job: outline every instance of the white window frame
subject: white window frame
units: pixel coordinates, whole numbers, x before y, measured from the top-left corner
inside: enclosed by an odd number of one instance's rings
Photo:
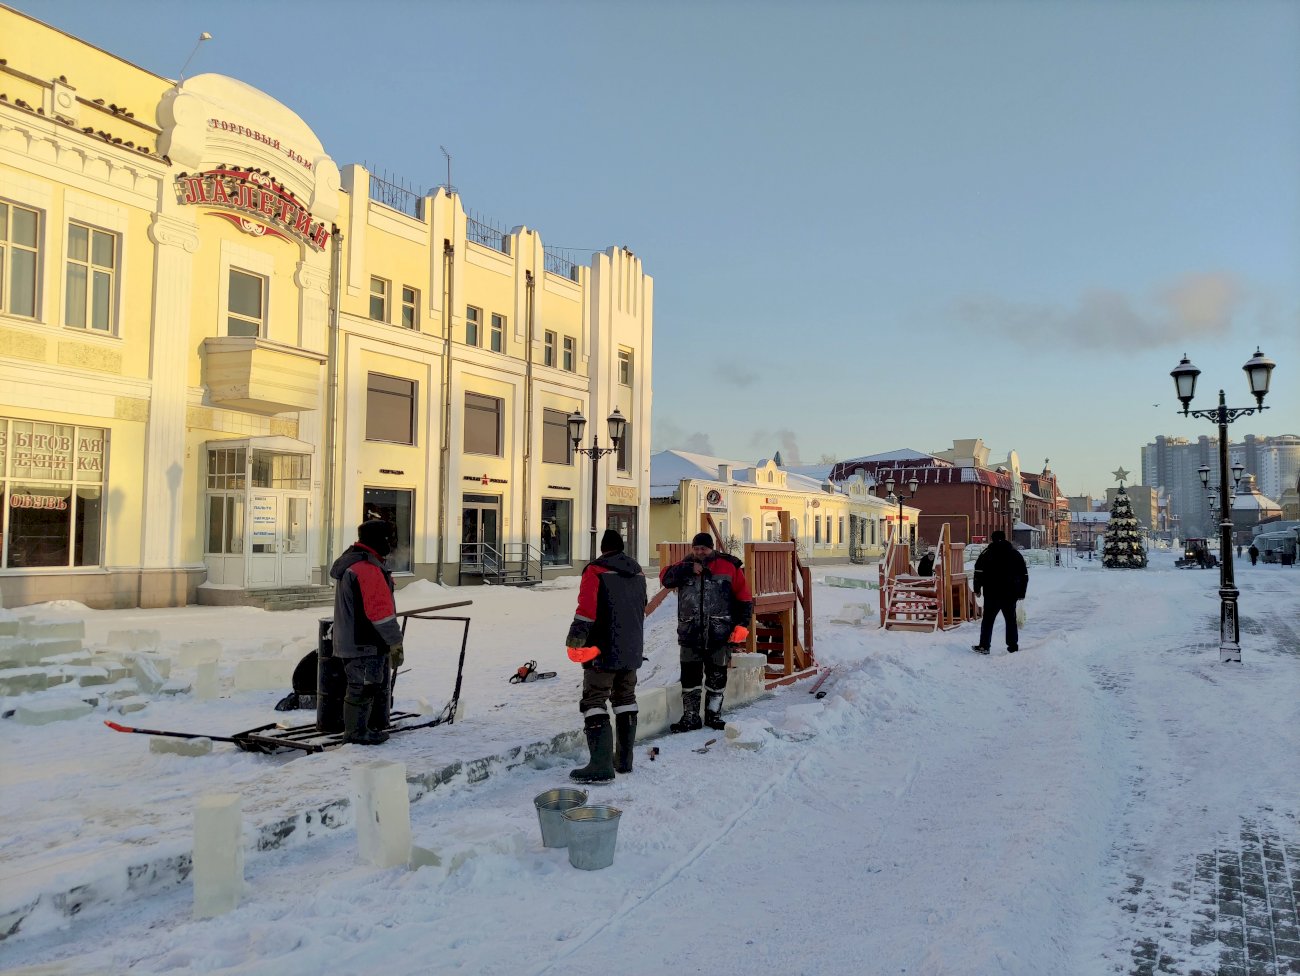
[[[466,304],[465,323],[465,333],[464,340],[466,345],[482,348],[484,325],[482,308]],[[475,334],[474,341],[470,341],[469,330],[472,324]]]
[[[506,316],[500,313],[492,312],[489,318],[489,328],[487,348],[491,351],[497,353],[505,353]]]
[[[48,210],[13,198],[6,193],[0,200],[8,208],[4,230],[5,236],[0,243],[0,314],[33,321],[41,321],[44,273],[43,256]],[[34,256],[33,307],[31,315],[21,312],[11,311],[10,304],[11,286],[12,252],[15,247]],[[13,212],[15,208],[34,213],[36,217],[36,243],[34,247],[15,244],[12,238]]]
[[[572,372],[576,372],[577,359],[576,350],[576,340],[571,336],[565,335],[562,339],[561,368],[565,371]]]
[[[223,334],[230,337],[229,322],[231,318],[251,324],[254,320],[243,313],[238,313],[229,308],[229,288],[231,275],[238,273],[250,278],[256,278],[261,283],[261,320],[257,321],[258,331],[255,338],[266,338],[269,317],[267,313],[269,286],[269,278],[242,268],[231,266],[227,271],[225,278],[226,286],[226,307],[223,319],[225,330]]]
[[[548,330],[544,332],[543,365],[553,368],[557,366],[558,360],[558,337],[556,332]]]
[[[407,285],[402,285],[401,317],[398,324],[402,327],[414,331],[419,331],[419,310],[420,292],[417,288]],[[407,302],[407,292],[411,294],[411,300]],[[410,324],[407,324],[408,310],[409,314]]]
[[[82,220],[70,219],[66,222],[67,232],[65,239],[62,323],[64,327],[92,335],[117,335],[120,282],[120,271],[123,237],[120,233]],[[68,285],[73,264],[86,269],[86,303],[83,312],[86,324],[76,325],[69,322]],[[110,288],[108,311],[109,321],[106,328],[100,329],[92,325],[94,274],[105,270],[109,272]],[[107,269],[94,263],[94,236],[98,233],[109,237],[113,244],[113,265]],[[70,237],[73,226],[83,229],[87,232],[87,256],[84,260],[71,256]]]
[[[617,352],[618,360],[618,384],[631,388],[633,384],[633,350],[620,347]]]
[[[222,241],[220,257],[219,302],[216,311],[216,336],[227,336],[227,312],[229,304],[229,271],[234,270],[261,276],[265,280],[263,313],[264,321],[261,338],[270,338],[273,304],[270,285],[275,271],[274,255],[230,241]]]
[[[388,279],[373,275],[370,278],[368,310],[368,319],[388,324],[392,300],[392,282]],[[376,317],[374,313],[374,304],[377,298],[382,302],[382,316]],[[380,291],[376,292],[376,282],[381,286]]]

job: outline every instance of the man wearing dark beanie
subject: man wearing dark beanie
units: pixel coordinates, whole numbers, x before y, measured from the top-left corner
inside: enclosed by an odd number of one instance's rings
[[[335,561],[329,573],[336,582],[333,626],[333,654],[342,660],[348,683],[343,705],[344,742],[375,746],[387,740],[390,709],[391,668],[401,666],[403,654],[401,627],[396,618],[392,578],[384,563],[393,542],[393,526],[386,521],[370,520],[357,527],[358,540]]]
[[[721,716],[732,646],[747,640],[754,602],[739,559],[713,550],[713,536],[704,531],[693,536],[690,556],[661,570],[660,578],[663,587],[678,590],[678,624],[683,712],[680,721],[670,724],[673,733],[697,730],[706,725],[712,729],[723,729],[726,723]],[[706,692],[703,722],[700,716],[701,694]]]
[[[577,608],[566,642],[570,659],[584,666],[583,685],[580,707],[591,759],[586,766],[571,770],[570,778],[585,784],[612,782],[615,773],[631,773],[638,712],[635,690],[638,670],[643,660],[643,630],[647,596],[646,579],[639,564],[624,552],[624,541],[618,532],[607,528],[601,539],[601,556],[583,569]],[[605,703],[612,704],[617,734],[616,742]]]

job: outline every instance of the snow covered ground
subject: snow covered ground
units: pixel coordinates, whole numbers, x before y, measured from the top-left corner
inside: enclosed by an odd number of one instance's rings
[[[246,857],[247,896],[232,914],[194,922],[187,883],[119,898],[72,918],[37,913],[0,946],[0,969],[47,973],[528,973],[1077,974],[1141,972],[1148,956],[1170,972],[1215,971],[1230,939],[1197,937],[1197,865],[1256,836],[1274,839],[1293,880],[1300,880],[1300,638],[1300,569],[1237,564],[1243,619],[1243,666],[1218,664],[1216,573],[1174,570],[1171,555],[1159,552],[1146,571],[1103,571],[1098,563],[1033,568],[1020,655],[1006,656],[998,628],[991,658],[971,654],[975,625],[930,636],[876,630],[873,591],[826,585],[826,576],[875,578],[874,567],[827,566],[814,572],[818,660],[835,667],[820,701],[796,684],[729,716],[760,749],[739,749],[706,730],[639,747],[634,773],[590,792],[623,810],[615,865],[594,873],[570,868],[565,850],[542,849],[531,797],[566,780],[575,756],[545,757],[472,783],[462,775],[411,805],[415,844],[464,857],[456,869],[378,870],[360,865],[351,826]],[[108,711],[36,728],[0,722],[0,895],[97,882],[144,855],[187,851],[194,800],[204,792],[241,791],[248,839],[257,825],[349,794],[351,767],[372,758],[401,759],[412,774],[552,737],[577,727],[578,672],[562,648],[576,593],[571,580],[530,591],[412,586],[398,595],[400,609],[473,598],[463,723],[399,737],[378,750],[349,746],[318,756],[260,757],[220,744],[206,757],[151,755],[146,737],[110,733],[101,721],[227,733],[271,721],[279,692],[241,693],[213,701],[169,697],[124,718]],[[201,636],[221,640],[226,675],[241,656],[297,655],[314,640],[317,611],[285,613],[208,608],[98,612],[61,604],[40,612],[84,618],[89,645],[122,628],[158,628],[169,645]],[[436,709],[449,696],[459,638],[450,625],[412,622],[398,706],[426,698]],[[643,686],[676,680],[672,598],[651,618]],[[560,677],[518,686],[505,680],[527,658]],[[842,624],[857,603],[871,609],[863,625]],[[1283,928],[1275,957],[1287,963]]]

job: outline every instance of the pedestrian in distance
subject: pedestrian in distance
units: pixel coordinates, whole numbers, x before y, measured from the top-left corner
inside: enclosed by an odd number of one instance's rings
[[[643,637],[647,591],[646,580],[640,565],[626,553],[624,541],[617,531],[607,528],[600,542],[601,556],[584,567],[581,578],[577,608],[566,642],[570,659],[583,665],[583,687],[579,705],[589,749],[589,763],[570,772],[570,779],[583,784],[607,783],[615,779],[615,773],[631,773],[638,714],[636,695],[637,670],[643,662]],[[612,704],[615,727],[612,731],[606,703]]]
[[[918,563],[917,573],[921,577],[932,577],[934,573],[935,553],[931,550],[927,550]]]
[[[373,520],[362,523],[357,530],[357,541],[336,559],[329,573],[336,582],[332,631],[334,655],[342,660],[347,681],[343,704],[344,742],[377,746],[388,739],[392,672],[404,662],[403,633],[396,616],[392,576],[384,564],[394,542],[394,527],[386,521]]]
[[[1253,542],[1248,549],[1248,551],[1252,567],[1256,565],[1260,552],[1257,546]]]
[[[984,595],[980,640],[971,650],[989,655],[993,628],[996,616],[1001,612],[1005,621],[1005,633],[1008,653],[1018,652],[1018,630],[1016,618],[1016,604],[1026,596],[1028,576],[1026,564],[1020,552],[1008,542],[1003,531],[993,531],[989,545],[976,560],[973,584],[976,597]]]
[[[712,729],[723,729],[726,723],[721,717],[732,645],[743,643],[747,639],[753,612],[753,598],[739,559],[714,549],[712,535],[703,531],[693,536],[690,556],[661,570],[660,581],[665,588],[677,590],[678,597],[678,634],[683,713],[680,721],[670,724],[670,731],[676,733],[698,730],[706,725]],[[702,693],[704,697],[704,718],[700,714]]]

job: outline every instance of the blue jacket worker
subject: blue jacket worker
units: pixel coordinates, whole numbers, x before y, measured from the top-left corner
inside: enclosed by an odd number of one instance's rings
[[[336,582],[333,624],[333,654],[342,660],[347,683],[343,706],[344,742],[377,746],[388,739],[387,727],[389,719],[392,670],[403,663],[402,630],[396,618],[393,580],[384,562],[392,547],[393,526],[385,521],[373,520],[362,523],[357,530],[358,540],[336,559],[329,573]]]
[[[607,528],[600,542],[601,556],[586,566],[581,577],[577,609],[566,642],[570,659],[583,665],[583,685],[579,708],[583,716],[590,757],[588,765],[570,771],[570,778],[582,784],[612,782],[615,773],[631,773],[638,714],[636,695],[637,670],[643,662],[643,636],[647,592],[646,579],[640,565],[624,552],[625,543],[617,531]],[[617,735],[616,745],[605,703],[612,703]]]

